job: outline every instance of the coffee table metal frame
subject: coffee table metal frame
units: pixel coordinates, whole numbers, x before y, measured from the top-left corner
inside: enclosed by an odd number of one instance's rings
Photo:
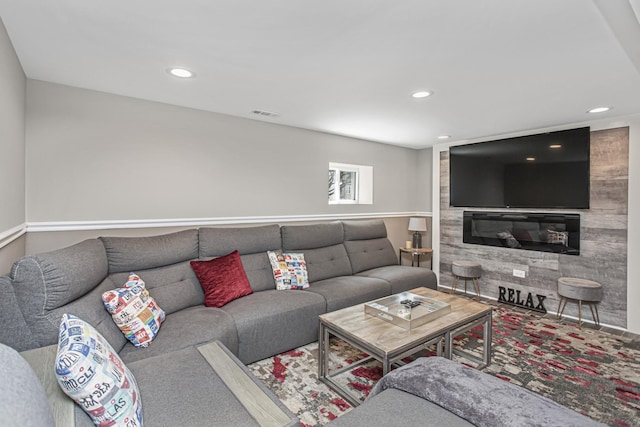
[[[492,307],[487,306],[485,310],[475,314],[453,322],[435,330],[428,330],[421,334],[420,329],[429,329],[429,323],[417,328],[412,331],[407,331],[398,326],[392,325],[374,317],[365,317],[363,321],[381,322],[379,326],[397,328],[398,333],[415,335],[415,340],[386,352],[381,350],[373,343],[358,336],[357,332],[346,330],[341,330],[320,316],[319,337],[318,352],[319,350],[318,378],[343,397],[353,406],[358,406],[361,402],[346,389],[332,379],[339,374],[375,359],[382,363],[383,375],[386,375],[394,364],[403,364],[401,360],[435,344],[437,348],[437,355],[451,359],[453,353],[478,364],[477,368],[481,369],[491,363],[492,319]],[[354,347],[368,354],[370,356],[363,359],[354,364],[329,372],[330,336],[338,337]],[[461,349],[453,349],[453,341],[455,337],[479,325],[483,325],[483,352],[481,358]],[[443,299],[461,298],[442,294]],[[363,303],[354,307],[359,307],[364,314]],[[425,288],[419,288],[410,292],[418,291]],[[430,297],[434,295],[424,295]]]

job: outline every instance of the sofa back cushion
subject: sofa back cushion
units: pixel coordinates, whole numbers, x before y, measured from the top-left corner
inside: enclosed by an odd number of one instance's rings
[[[158,306],[162,308],[167,315],[186,308],[204,304],[204,292],[193,270],[189,264],[190,260],[188,260],[171,265],[154,268],[131,271],[139,276],[144,282],[149,293],[155,300]],[[118,288],[127,282],[130,271],[112,274],[108,277],[114,282]]]
[[[252,227],[232,227],[228,228],[220,227],[204,227],[199,229],[200,252],[199,254],[200,258],[209,258],[223,256],[237,250],[241,255],[259,253],[265,253],[270,250],[276,250],[281,249],[280,227],[276,224]]]
[[[11,272],[15,295],[26,322],[39,347],[57,343],[59,325],[63,313],[73,314],[84,319],[91,324],[118,350],[124,346],[126,340],[104,308],[101,298],[102,293],[115,287],[107,277],[108,265],[104,246],[99,239],[90,239],[69,247],[36,255],[26,256],[15,262]]]
[[[109,264],[109,278],[119,287],[126,283],[130,273],[135,273],[145,282],[147,290],[167,315],[186,308],[203,304],[204,294],[199,282],[188,262],[198,258],[198,229],[193,229],[173,233],[147,237],[100,237],[105,247]]]
[[[360,220],[342,221],[344,233],[344,240],[347,241],[366,240],[383,238],[387,238],[387,230],[384,221],[380,219],[375,219],[371,220]]]
[[[300,252],[304,254],[307,267],[309,282],[313,282],[334,277],[353,274],[343,241],[344,232],[341,222],[332,222],[323,224],[292,226],[281,226],[283,252]]]
[[[371,269],[385,266],[398,264],[394,249],[387,237],[386,226],[382,220],[368,220],[364,221],[343,221],[345,241],[344,243],[354,274]]]
[[[276,288],[267,251],[281,249],[280,227],[274,224],[265,226],[249,227],[221,228],[206,227],[199,230],[200,251],[199,255],[202,260],[226,255],[238,249],[243,266],[251,287],[254,292]]]
[[[99,237],[106,249],[109,273],[111,274],[123,272],[137,272],[143,270],[166,266],[193,259],[198,258],[198,230],[193,229],[174,233],[148,237]]]
[[[27,350],[38,346],[31,333],[17,302],[11,280],[8,276],[0,276],[0,326],[0,342],[13,348],[19,351]]]

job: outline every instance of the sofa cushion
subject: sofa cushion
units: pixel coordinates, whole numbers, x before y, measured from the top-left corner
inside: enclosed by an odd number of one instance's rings
[[[426,287],[432,289],[437,290],[437,278],[435,274],[432,270],[424,268],[418,268],[407,266],[392,265],[383,267],[376,268],[358,273],[358,276],[377,278],[389,282],[391,286],[391,294],[403,292],[420,287]]]
[[[352,268],[354,274],[374,268],[398,264],[394,249],[387,237],[387,231],[383,220],[366,220],[364,221],[343,221],[344,235],[345,242],[344,243]]]
[[[135,347],[129,341],[120,352],[120,357],[127,363],[152,357],[165,353],[186,348],[190,346],[202,344],[215,340],[221,341],[231,351],[237,354],[238,348],[238,335],[233,318],[227,313],[220,309],[200,306],[184,309],[167,316],[162,326],[162,331],[149,347],[143,348]]]
[[[304,289],[309,288],[308,276],[306,268],[306,264],[303,253],[285,253],[272,251],[268,251],[268,256],[270,261],[277,290]]]
[[[106,249],[110,274],[121,272],[138,271],[171,265],[187,260],[198,258],[198,230],[194,229],[169,234],[147,237],[99,237]]]
[[[276,250],[281,249],[280,227],[276,224],[263,226],[251,227],[221,228],[205,227],[199,229],[199,258],[205,258],[218,257],[229,253],[237,249],[241,255],[257,253],[265,253],[269,250]]]
[[[15,349],[0,343],[0,392],[0,420],[7,425],[25,427],[54,427],[55,423],[45,391],[35,372],[27,362]],[[3,328],[10,325],[3,323]]]
[[[309,279],[311,283],[329,278],[341,276],[347,276],[352,274],[351,266],[344,245],[340,244],[332,246],[316,249],[309,249],[304,251]]]
[[[144,412],[145,426],[172,426],[193,427],[206,425],[227,426],[260,426],[195,346],[183,349],[158,355],[150,359],[129,364],[131,370],[138,380],[140,390],[144,403]],[[245,380],[255,383],[292,421],[286,426],[300,425],[295,416],[278,401],[276,397],[254,378],[233,356],[228,355],[247,376],[239,379],[243,385]]]
[[[142,426],[142,405],[139,391],[134,377],[111,346],[91,325],[73,315],[64,315],[60,325],[60,339],[55,364],[56,377],[62,390],[79,405],[94,421],[95,425],[114,425]]]
[[[238,333],[239,346],[238,356],[243,363],[248,364],[312,342],[318,340],[318,316],[326,311],[326,302],[322,296],[305,291],[284,290],[280,292],[274,289],[255,293],[234,301],[221,308],[233,317]]]
[[[146,289],[144,281],[137,275],[133,273],[129,275],[127,282],[122,287],[107,291],[102,294],[102,299],[106,309],[111,315],[116,324],[128,340],[138,347],[147,347],[156,336],[165,317],[165,312],[159,307]]]
[[[319,248],[342,244],[344,239],[344,232],[341,221],[321,224],[293,226],[281,226],[282,242],[282,249],[285,251],[301,251],[307,249]]]
[[[281,250],[280,226],[270,225],[254,227],[222,228],[200,228],[199,232],[200,244],[200,259],[223,256],[237,249],[240,254],[242,262],[251,287],[254,292],[276,288],[269,260],[267,254],[267,250]]]
[[[204,304],[204,292],[188,260],[176,264],[145,270],[135,271],[145,282],[146,288],[159,306],[164,310],[167,315],[182,309]],[[114,273],[109,276],[114,283],[124,283],[128,278],[129,272]]]
[[[191,261],[190,263],[196,274],[204,290],[205,294],[204,302],[206,307],[221,307],[229,302],[250,294],[253,292],[250,286],[237,250],[229,254],[206,261]]]
[[[343,242],[343,232],[342,223],[337,222],[321,224],[296,226],[282,226],[282,242],[283,250],[287,252],[303,252],[307,265],[308,276],[311,283],[328,278],[353,274],[351,267]]]
[[[0,326],[0,343],[3,343],[19,351],[24,351],[39,346],[33,337],[17,302],[11,281],[8,276],[0,276]]]
[[[252,289],[255,292],[266,290],[271,290],[276,288],[272,268],[266,251],[261,253],[249,254],[240,256],[246,274]]]
[[[373,220],[360,220],[342,221],[344,232],[344,240],[346,241],[375,239],[387,237],[387,232],[385,224],[383,220],[375,219]]]
[[[381,279],[357,276],[341,276],[315,282],[306,292],[316,293],[323,296],[326,302],[327,308],[327,312],[330,312],[390,295],[391,289],[389,282]]]
[[[398,259],[389,240],[386,238],[381,238],[366,240],[345,241],[344,245],[350,261],[353,272],[357,273],[374,268],[398,264]]]

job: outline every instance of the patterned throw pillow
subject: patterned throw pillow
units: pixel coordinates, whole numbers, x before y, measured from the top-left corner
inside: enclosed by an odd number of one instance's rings
[[[64,313],[60,326],[58,349],[55,361],[55,371],[58,382],[63,391],[81,407],[92,419],[96,426],[121,426],[142,427],[143,421],[142,404],[137,384],[131,373],[108,342],[90,325],[79,318]]]
[[[284,253],[273,251],[268,251],[268,257],[270,261],[277,289],[280,290],[301,289],[305,289],[309,287],[308,277],[304,255],[303,253]]]
[[[144,281],[132,272],[127,281],[121,288],[104,292],[102,296],[103,303],[117,325],[129,341],[138,347],[147,347],[156,336],[165,317],[165,313],[156,303],[146,290]]]
[[[221,307],[234,300],[253,293],[252,289],[241,260],[238,249],[229,254],[206,261],[191,261],[190,264],[196,275],[204,291],[205,295],[204,303],[206,307]]]

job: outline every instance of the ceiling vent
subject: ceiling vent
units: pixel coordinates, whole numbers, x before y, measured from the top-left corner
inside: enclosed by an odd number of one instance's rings
[[[252,110],[252,112],[253,114],[265,117],[278,117],[281,115],[278,113],[262,110]]]

